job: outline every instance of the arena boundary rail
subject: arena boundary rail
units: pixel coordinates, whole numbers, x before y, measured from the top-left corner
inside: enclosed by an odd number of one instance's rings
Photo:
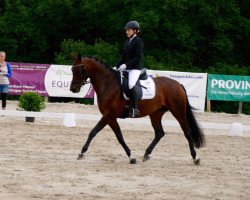
[[[63,121],[63,125],[68,126],[66,127],[72,127],[76,126],[75,119],[81,120],[92,121],[98,121],[101,117],[101,115],[88,114],[66,113],[62,113],[40,112],[32,112],[13,110],[1,110],[0,113],[1,116],[27,117],[49,118],[60,119],[64,120]],[[200,122],[201,125],[203,129],[208,129],[229,130],[230,135],[242,136],[244,131],[244,135],[246,134],[250,136],[250,126],[244,125],[240,123],[224,124],[218,123],[214,123]],[[118,119],[118,122],[121,123],[132,124],[147,125],[151,124],[150,120],[146,118],[128,118],[126,119]],[[180,127],[177,121],[171,120],[163,120],[162,123],[163,126],[169,126]],[[69,117],[73,117],[69,121],[73,122],[72,126],[69,125],[71,124],[65,124],[65,120],[67,121],[68,116]]]

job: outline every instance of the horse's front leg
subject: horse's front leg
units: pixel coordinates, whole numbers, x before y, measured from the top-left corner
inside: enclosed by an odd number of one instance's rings
[[[136,159],[131,156],[131,152],[129,148],[125,142],[123,138],[122,132],[121,132],[119,124],[117,123],[117,119],[115,119],[111,121],[110,120],[109,125],[115,134],[119,142],[122,146],[124,149],[126,153],[129,158],[129,160],[131,164],[135,164],[136,163]]]
[[[108,120],[107,118],[103,116],[93,129],[91,131],[89,134],[88,138],[82,149],[81,153],[78,156],[78,160],[79,160],[83,159],[84,155],[85,152],[87,151],[90,144],[92,140],[96,135],[99,131],[100,131],[108,124]]]

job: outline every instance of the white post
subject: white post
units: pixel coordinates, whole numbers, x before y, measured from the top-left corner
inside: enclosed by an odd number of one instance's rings
[[[242,124],[240,123],[233,123],[230,130],[230,135],[233,136],[242,136],[243,134],[242,128]]]
[[[94,94],[94,105],[97,105],[97,95],[95,91]]]

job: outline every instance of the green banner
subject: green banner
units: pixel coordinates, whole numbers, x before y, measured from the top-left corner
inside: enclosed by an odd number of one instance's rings
[[[250,76],[244,76],[226,75],[208,74],[208,99],[211,100],[235,101],[245,101],[250,102]]]

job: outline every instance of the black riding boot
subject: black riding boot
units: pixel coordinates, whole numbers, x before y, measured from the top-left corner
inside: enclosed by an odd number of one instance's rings
[[[130,97],[132,105],[132,109],[130,110],[129,115],[131,117],[136,117],[140,115],[138,105],[138,101],[136,93],[136,89],[134,86],[131,90],[130,88]]]

